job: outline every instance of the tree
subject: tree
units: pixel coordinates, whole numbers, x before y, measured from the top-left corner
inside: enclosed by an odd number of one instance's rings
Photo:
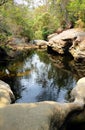
[[[11,36],[16,37],[21,37],[19,36],[26,37],[30,40],[32,36],[32,17],[31,19],[32,14],[28,7],[24,5],[20,5],[14,4],[14,3],[10,1],[11,2],[8,2],[2,6],[1,5],[0,12],[0,19],[2,19],[0,23],[1,27],[0,25],[0,32],[2,36],[4,33],[5,37],[7,34],[8,36],[8,31],[10,32],[9,34],[11,34]]]
[[[68,8],[69,16],[70,20],[74,22],[75,24],[77,20],[78,21],[80,18],[82,22],[83,20],[85,26],[85,1],[83,0],[79,1],[81,0],[75,0],[77,1],[74,0],[70,0],[70,1],[67,8]]]
[[[7,0],[0,0],[0,6],[1,6],[7,2],[9,1]]]

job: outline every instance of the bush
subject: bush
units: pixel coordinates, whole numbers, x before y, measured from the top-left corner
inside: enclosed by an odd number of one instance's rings
[[[75,22],[75,27],[80,28],[84,28],[85,27],[85,23],[80,19]]]

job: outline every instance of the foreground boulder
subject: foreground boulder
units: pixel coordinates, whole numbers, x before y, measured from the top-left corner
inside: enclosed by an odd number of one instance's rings
[[[70,30],[66,30],[57,35],[56,35],[49,39],[48,46],[49,47],[54,51],[60,54],[64,54],[69,52],[70,53],[71,53],[75,60],[80,59],[84,59],[85,57],[85,51],[84,47],[85,49],[85,43],[84,45],[85,41],[85,32],[83,30],[77,29],[68,29]]]
[[[0,80],[0,107],[2,107],[2,106],[10,104],[14,99],[14,95],[9,85],[6,83]]]
[[[71,103],[59,103],[51,101],[40,102],[38,103],[33,103],[25,104],[25,103],[9,105],[5,106],[2,108],[0,108],[0,130],[57,130],[62,127],[62,126],[66,119],[69,115],[70,113],[70,116],[77,111],[81,111],[85,109],[84,108],[85,100],[84,102],[85,97],[84,93],[85,89],[85,78],[78,80],[76,87],[72,90],[71,97],[75,100]]]
[[[75,101],[79,102],[83,101],[85,105],[85,77],[83,78],[81,78],[77,83],[76,87],[71,91],[71,96],[73,101],[75,99],[74,103]],[[84,109],[83,108],[82,112],[79,112],[75,113],[69,118],[68,125],[71,125],[74,124],[72,125],[77,124],[75,125],[79,124],[77,125],[85,123],[85,106]],[[82,101],[82,99],[83,99],[83,100]]]
[[[56,130],[54,129],[58,130],[63,124],[65,120],[69,113],[74,111],[77,110],[82,110],[83,108],[83,104],[81,102],[62,104],[54,102],[47,101],[49,102],[32,103],[28,104],[21,104],[7,105],[6,107],[0,108],[0,130]]]

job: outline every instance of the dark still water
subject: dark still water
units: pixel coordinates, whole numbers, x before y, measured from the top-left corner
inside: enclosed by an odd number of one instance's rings
[[[58,65],[52,61],[53,57],[50,57],[47,53],[39,51],[35,52],[33,52],[30,54],[25,58],[20,58],[16,61],[11,60],[10,62],[6,64],[7,63],[2,62],[0,70],[0,79],[4,80],[5,82],[9,83],[16,97],[16,103],[29,102],[36,102],[48,100],[56,101],[61,102],[67,102],[69,97],[69,94],[71,90],[75,85],[76,84],[76,80],[71,72],[67,70],[62,67],[62,64],[58,64]],[[60,63],[59,58],[57,59],[54,60]],[[69,69],[67,65],[66,63],[66,67]],[[4,63],[4,68],[3,66]]]

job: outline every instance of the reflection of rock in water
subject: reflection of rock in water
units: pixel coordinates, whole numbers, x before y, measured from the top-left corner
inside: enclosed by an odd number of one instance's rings
[[[78,81],[79,78],[85,77],[85,63],[74,62],[70,62],[70,67],[72,72]]]
[[[71,58],[67,57],[66,58],[62,56],[52,55],[48,55],[44,52],[33,52],[29,57],[22,60],[20,61],[22,62],[16,61],[16,62],[11,61],[9,64],[4,70],[7,68],[9,71],[10,72],[9,75],[5,71],[5,75],[1,73],[0,76],[1,77],[2,75],[2,79],[6,80],[6,82],[10,84],[11,87],[12,85],[12,91],[13,89],[16,96],[16,99],[20,97],[20,98],[22,97],[24,102],[31,102],[45,100],[52,100],[61,102],[69,100],[68,99],[68,94],[69,92],[73,87],[76,82],[71,73],[70,74],[71,68],[70,63],[70,59]],[[22,101],[22,99],[21,99],[17,101]],[[29,92],[26,92],[26,88],[27,90]],[[23,85],[25,89],[23,89]],[[2,72],[4,72],[3,70]],[[24,82],[23,80],[24,78]],[[33,95],[34,93],[34,97]],[[37,101],[36,99],[37,97]]]
[[[75,76],[77,80],[80,78],[84,77],[85,75],[85,63],[83,62],[76,62],[70,57],[64,57],[57,55],[49,55],[50,59],[53,63],[55,67],[57,67],[61,69],[64,69],[64,71],[72,72],[74,76]]]

